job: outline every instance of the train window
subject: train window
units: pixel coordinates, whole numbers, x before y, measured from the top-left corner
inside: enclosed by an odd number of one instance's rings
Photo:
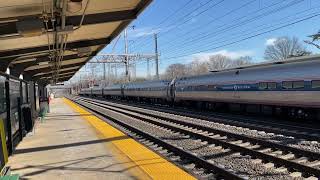
[[[320,80],[313,80],[312,83],[312,88],[320,88]]]
[[[31,97],[29,96],[31,95],[29,91],[30,89],[30,84],[28,82],[27,87],[27,91],[28,101],[26,102],[30,102],[31,98],[30,100]]]
[[[298,89],[304,88],[304,81],[297,81],[293,82],[293,88]]]
[[[28,99],[27,94],[27,86],[25,82],[22,82],[22,103],[27,103]]]
[[[263,90],[266,89],[267,89],[268,85],[266,82],[260,82],[259,85],[259,89]]]
[[[277,84],[274,82],[270,82],[266,83],[268,84],[268,89],[276,89]]]
[[[10,99],[11,107],[17,107],[18,105],[18,103],[17,98],[20,97],[20,82],[16,80],[10,79],[10,83],[9,81],[10,85],[9,84],[10,88]]]
[[[207,89],[206,88],[206,86],[204,85],[200,85],[198,86],[194,86],[195,88],[195,90],[200,91]]]
[[[216,88],[216,86],[214,85],[208,85],[208,91],[213,90],[217,89]]]
[[[286,81],[282,82],[282,88],[285,89],[292,89],[293,85],[293,82],[289,81]]]

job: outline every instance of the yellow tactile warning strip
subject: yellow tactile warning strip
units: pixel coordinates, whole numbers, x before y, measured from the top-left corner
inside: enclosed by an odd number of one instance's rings
[[[153,179],[159,179],[163,180],[168,179],[180,179],[187,180],[196,179],[191,175],[186,172],[149,149],[131,138],[120,138],[126,136],[124,133],[105,122],[100,119],[94,115],[87,115],[92,114],[71,101],[65,98],[64,101],[80,114],[84,114],[87,116],[83,116],[90,124],[106,138],[119,139],[112,142],[119,150],[129,158],[140,168]]]

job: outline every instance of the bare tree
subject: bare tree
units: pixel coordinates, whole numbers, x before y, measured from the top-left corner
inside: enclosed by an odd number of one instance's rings
[[[167,79],[172,79],[177,77],[181,77],[187,75],[187,69],[185,65],[183,64],[177,63],[175,64],[171,64],[171,65],[167,67],[164,77]]]
[[[252,64],[252,57],[248,56],[243,56],[241,57],[240,57],[234,60],[233,61],[232,67],[238,67]]]
[[[207,61],[203,61],[200,59],[194,59],[191,63],[187,65],[187,74],[190,75],[198,75],[208,73],[209,69],[208,71],[208,63]]]
[[[220,70],[232,67],[232,60],[226,56],[218,54],[219,55],[214,55],[209,57],[208,64],[209,70],[213,71],[214,70]]]
[[[183,64],[173,64],[167,67],[166,71],[165,72],[161,77],[161,79],[172,79],[178,77],[194,75],[199,75],[209,73],[209,71],[220,70],[241,66],[248,65],[252,64],[252,57],[248,56],[246,56],[240,57],[236,59],[232,59],[226,56],[219,54],[215,55],[210,56],[208,60],[206,59],[200,59],[200,57],[196,58],[190,63],[185,65]]]
[[[265,59],[273,61],[282,60],[292,57],[302,56],[305,55],[310,54],[310,53],[306,51],[306,50],[296,37],[288,38],[290,37],[280,37],[275,41],[273,45],[271,45],[267,46],[267,47],[264,54],[265,54]]]

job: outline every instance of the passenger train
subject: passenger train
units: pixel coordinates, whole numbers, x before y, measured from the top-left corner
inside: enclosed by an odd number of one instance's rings
[[[232,109],[236,111],[257,112],[268,114],[284,115],[292,118],[305,119],[320,119],[320,61],[319,56],[309,56],[289,59],[285,61],[267,63],[212,72],[210,74],[195,76],[177,78],[169,81],[165,80],[157,81],[148,81],[140,83],[136,83],[118,84],[113,86],[102,88],[93,88],[83,89],[80,93],[80,95],[92,96],[110,98],[118,98],[144,100],[173,104],[194,105],[201,108],[216,109]]]

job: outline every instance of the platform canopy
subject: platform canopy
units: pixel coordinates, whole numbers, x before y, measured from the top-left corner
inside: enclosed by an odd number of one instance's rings
[[[23,74],[24,79],[46,84],[65,81],[70,79],[82,66],[108,44],[133,20],[149,5],[152,0],[22,0],[9,0],[7,1],[1,1],[0,8],[0,71],[4,72],[10,67],[10,74],[17,77]]]

